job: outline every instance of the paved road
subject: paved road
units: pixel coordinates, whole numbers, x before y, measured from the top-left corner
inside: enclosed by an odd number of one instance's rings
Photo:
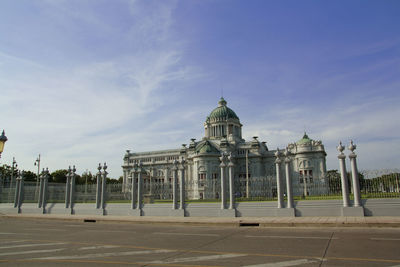
[[[126,223],[102,223],[55,220],[0,217],[0,265],[35,266],[72,265],[85,266],[108,265],[158,266],[245,266],[249,267],[322,266],[400,266],[400,228],[350,228],[280,228],[175,226]]]

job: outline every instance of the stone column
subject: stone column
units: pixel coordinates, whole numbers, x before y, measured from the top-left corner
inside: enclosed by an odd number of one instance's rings
[[[286,178],[287,196],[287,208],[293,208],[293,200],[292,187],[292,183],[290,173],[290,164],[291,160],[290,157],[290,153],[287,148],[284,153],[285,157],[285,166]]]
[[[348,148],[351,152],[349,155],[351,165],[352,175],[353,192],[354,196],[354,206],[356,207],[360,207],[361,205],[361,194],[360,189],[358,172],[356,160],[357,155],[354,152],[355,148],[356,150],[356,145],[351,141],[349,146]]]
[[[106,191],[106,181],[108,172],[106,171],[107,167],[106,163],[104,163],[103,170],[102,189],[101,187],[101,208],[104,209],[105,209],[105,205]]]
[[[96,179],[96,209],[98,209],[100,208],[101,196],[101,181],[102,177],[101,170],[102,168],[100,163],[99,163],[97,176]]]
[[[24,172],[20,172],[19,175],[18,179],[19,179],[18,199],[17,203],[18,213],[22,212],[21,211],[21,208],[23,200],[24,190]]]
[[[279,150],[279,148],[277,148],[277,150],[275,153],[276,161],[275,159],[276,169],[277,188],[278,209],[279,208],[283,208],[283,194],[282,185],[281,174],[281,170],[280,168],[282,160],[280,159],[281,153]]]
[[[173,169],[172,167],[173,173],[173,205],[173,209],[176,209],[177,207],[177,195],[176,193],[177,189],[177,185],[178,179],[177,181],[178,171],[178,163],[175,159],[173,162]]]
[[[38,206],[38,208],[41,208],[42,204],[43,194],[43,183],[44,173],[45,171],[43,167],[42,173],[40,174],[39,181],[40,179],[39,189]]]
[[[220,158],[221,164],[220,163],[221,173],[221,191],[220,195],[221,199],[221,209],[225,209],[226,204],[225,206],[226,201],[225,196],[225,173],[226,165],[225,163],[226,157],[227,156],[222,153]]]
[[[345,207],[349,207],[349,196],[348,181],[346,169],[345,160],[346,156],[344,155],[343,151],[345,148],[340,141],[338,148],[337,146],[337,150],[339,151],[338,159],[339,159],[341,178],[342,193],[343,199],[343,206]]]
[[[44,175],[43,184],[42,202],[42,204],[43,213],[45,213],[45,209],[47,202],[47,193],[48,179],[50,175],[49,174],[48,168],[47,167]]]
[[[169,185],[170,185],[169,180],[169,169],[167,166],[164,171],[164,179],[162,189],[163,187],[163,191],[162,195],[164,199],[169,199],[169,191],[170,193],[169,188],[170,188]]]
[[[182,210],[185,208],[185,160],[182,156],[180,170],[181,175],[180,176],[180,202],[179,209]]]
[[[66,178],[66,184],[65,201],[65,207],[66,209],[69,208],[70,198],[70,187],[71,175],[72,169],[71,171],[71,166],[69,166],[68,172],[66,176],[67,180]]]
[[[132,210],[135,209],[136,205],[136,186],[135,175],[137,172],[137,165],[135,164],[131,172],[132,181],[131,186],[131,208]]]
[[[123,181],[122,188],[122,192],[125,193],[127,188],[128,188],[128,173],[127,175],[128,171],[127,170],[123,170]]]
[[[228,158],[229,162],[228,166],[229,170],[229,188],[230,196],[229,209],[234,209],[234,200],[235,202],[234,195],[234,188],[233,171],[234,164],[233,162],[233,158],[231,154]]]
[[[14,208],[17,208],[18,207],[18,203],[20,194],[20,180],[21,182],[20,175],[20,171],[17,171],[17,176],[15,180],[16,180],[15,189],[14,204]]]
[[[70,198],[69,196],[70,204],[71,214],[73,213],[74,201],[75,187],[75,183],[76,171],[75,164],[72,169],[71,175],[70,192]]]
[[[136,209],[139,210],[141,210],[142,205],[143,193],[143,182],[142,178],[143,170],[142,166],[143,166],[141,161],[139,161],[138,170],[137,169],[138,174],[138,178],[137,201]]]

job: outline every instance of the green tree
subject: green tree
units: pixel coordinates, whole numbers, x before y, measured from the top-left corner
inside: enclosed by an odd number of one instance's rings
[[[67,178],[68,170],[64,169],[60,169],[62,170],[57,170],[51,173],[51,182],[60,183],[65,183]],[[49,181],[50,183],[50,180]]]
[[[24,181],[36,181],[37,175],[38,174],[36,174],[31,171],[24,171],[23,176]]]

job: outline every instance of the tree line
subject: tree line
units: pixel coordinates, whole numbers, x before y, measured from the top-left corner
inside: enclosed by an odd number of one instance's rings
[[[0,175],[4,182],[10,181],[11,177],[13,177],[14,181],[18,174],[18,170],[14,167],[14,171],[11,166],[5,164],[0,167]],[[54,171],[50,173],[50,176],[48,182],[53,183],[65,183],[67,179],[68,169],[60,169]],[[80,175],[76,173],[75,180],[75,184],[96,184],[97,180],[96,176],[90,172],[85,172]],[[31,171],[20,170],[23,171],[23,177],[24,181],[31,182],[35,182],[37,179],[37,174]],[[122,183],[122,175],[119,179],[107,178],[107,183],[117,184],[118,183]]]

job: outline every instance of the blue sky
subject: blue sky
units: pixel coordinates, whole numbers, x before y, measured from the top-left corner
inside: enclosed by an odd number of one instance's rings
[[[203,135],[203,122],[223,94],[229,105],[240,117],[245,138],[257,135],[272,149],[282,147],[301,138],[305,128],[311,138],[322,140],[328,153],[328,169],[338,169],[336,145],[340,139],[346,144],[351,138],[356,142],[360,169],[399,168],[400,92],[400,1],[256,1],[210,0],[172,1],[32,0],[11,1],[5,0],[0,5],[0,129],[4,128],[9,139],[0,162],[10,164],[14,155],[20,167],[34,171],[33,164],[38,154],[42,154],[42,165],[54,170],[76,164],[78,172],[95,171],[97,163],[106,161],[109,165],[110,175],[118,178],[121,174],[122,158],[125,150],[141,151],[176,148],[194,138],[201,139]]]

